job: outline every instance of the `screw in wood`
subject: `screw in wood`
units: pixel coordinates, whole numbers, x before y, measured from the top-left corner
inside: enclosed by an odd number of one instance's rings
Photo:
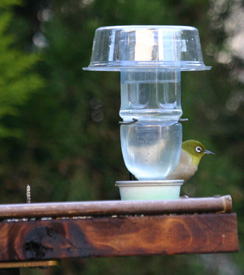
[[[31,188],[29,184],[27,184],[26,187],[26,199],[27,203],[31,203]]]

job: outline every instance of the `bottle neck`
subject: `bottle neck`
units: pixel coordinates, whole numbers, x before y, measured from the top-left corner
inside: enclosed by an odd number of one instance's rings
[[[139,120],[171,120],[178,121],[182,114],[181,103],[181,94],[180,90],[181,86],[181,74],[179,70],[155,70],[149,71],[121,71],[121,103],[120,116],[125,120],[131,120],[133,117]]]

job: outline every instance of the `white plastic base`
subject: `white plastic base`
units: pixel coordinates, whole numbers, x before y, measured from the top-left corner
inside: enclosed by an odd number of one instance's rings
[[[119,188],[121,200],[170,200],[179,199],[180,195],[180,189],[184,182],[183,180],[151,180],[149,181],[116,181],[115,185]]]

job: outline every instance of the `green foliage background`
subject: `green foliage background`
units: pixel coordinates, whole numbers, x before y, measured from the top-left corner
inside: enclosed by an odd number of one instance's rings
[[[128,178],[121,154],[119,137],[118,114],[120,102],[119,89],[119,74],[107,72],[85,72],[80,69],[88,65],[90,56],[94,32],[97,27],[108,25],[150,24],[163,25],[191,25],[199,28],[205,63],[214,67],[211,71],[183,73],[182,102],[185,117],[189,117],[191,121],[184,123],[184,139],[195,138],[204,142],[209,149],[216,152],[216,156],[203,159],[198,173],[184,188],[184,192],[194,196],[206,196],[231,194],[234,202],[234,209],[238,214],[240,240],[242,249],[243,243],[244,219],[241,213],[244,209],[243,202],[243,172],[241,160],[244,153],[243,136],[243,93],[243,80],[239,76],[243,69],[243,58],[233,52],[226,42],[230,35],[226,29],[226,24],[233,11],[233,7],[239,5],[241,9],[243,4],[240,0],[228,1],[186,0],[182,1],[168,0],[58,0],[50,1],[46,0],[26,1],[3,0],[0,5],[0,203],[25,202],[25,184],[31,184],[33,201],[105,200],[118,198],[118,193],[114,186],[115,180]],[[22,270],[22,274],[162,274],[244,274],[243,254],[242,250],[238,253],[229,255],[192,255],[89,259],[63,262],[59,268],[48,270]],[[218,57],[222,54],[230,58],[223,61]]]

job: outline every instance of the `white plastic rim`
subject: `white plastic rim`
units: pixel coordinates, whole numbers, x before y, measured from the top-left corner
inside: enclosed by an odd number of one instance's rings
[[[116,181],[115,186],[121,187],[119,186],[133,187],[138,186],[136,187],[151,186],[166,186],[183,185],[184,181],[185,180],[178,179],[176,180],[140,180],[122,181]]]
[[[94,40],[90,65],[84,70],[107,71],[117,71],[135,69],[150,70],[154,68],[161,69],[177,69],[182,71],[205,70],[209,70],[211,67],[205,65],[203,61],[201,47],[198,30],[192,26],[146,25],[133,25],[129,26],[117,26],[101,27],[96,30]]]
[[[160,181],[117,181],[115,185],[119,188],[121,200],[174,200],[180,198],[180,190],[182,185],[184,181],[182,180],[162,180]]]

